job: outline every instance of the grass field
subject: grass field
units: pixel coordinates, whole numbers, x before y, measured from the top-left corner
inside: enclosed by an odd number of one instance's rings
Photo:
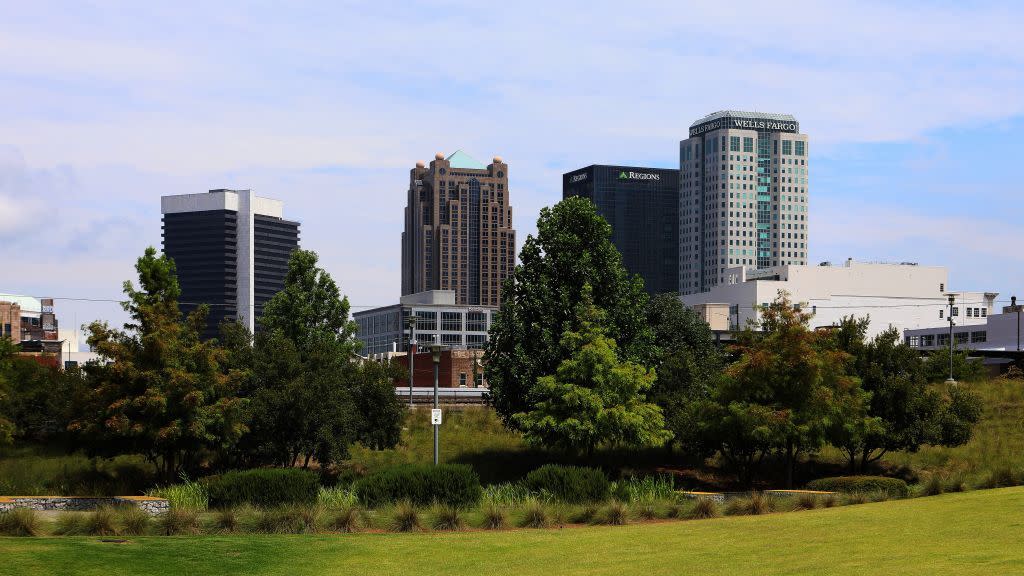
[[[285,574],[298,576],[309,574],[510,574],[525,576],[535,574],[723,574],[824,574],[979,575],[1024,573],[1024,515],[1024,488],[1009,488],[782,514],[624,526],[490,532],[284,536],[147,537],[107,544],[94,537],[0,539],[0,573],[24,576],[71,573],[84,575],[137,574]]]

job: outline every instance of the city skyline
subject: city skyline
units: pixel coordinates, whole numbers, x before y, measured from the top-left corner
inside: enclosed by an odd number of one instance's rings
[[[466,53],[455,40],[439,36],[435,61],[399,34],[373,32],[417,26],[426,10],[308,8],[301,13],[204,7],[202,25],[189,16],[200,8],[12,7],[0,28],[6,46],[0,64],[7,88],[0,99],[0,255],[10,275],[2,290],[39,296],[119,299],[121,281],[133,277],[132,266],[146,245],[159,246],[159,196],[237,187],[287,202],[290,217],[303,222],[303,246],[317,251],[356,309],[396,302],[400,289],[398,233],[409,165],[428,151],[457,149],[498,154],[516,168],[512,181],[518,246],[534,229],[539,208],[559,200],[561,173],[592,163],[678,168],[678,146],[693,119],[718,109],[783,110],[801,119],[801,131],[812,135],[814,238],[808,260],[909,260],[950,267],[951,282],[966,289],[997,289],[1003,301],[1024,284],[1019,247],[1024,238],[1011,207],[1020,189],[1011,163],[1000,162],[1021,149],[1015,133],[1024,127],[1024,81],[1019,72],[1023,50],[1011,24],[1022,16],[1012,5],[933,8],[839,3],[823,9],[808,3],[789,23],[802,34],[755,39],[737,29],[695,30],[694,22],[727,18],[726,7],[690,6],[665,9],[645,23],[619,18],[613,6],[597,4],[586,14],[555,6],[550,18],[537,19],[531,9],[508,8],[499,15],[467,6],[428,18],[429,30],[457,26],[489,50]],[[66,327],[102,318],[118,323],[125,318],[116,303],[57,302]],[[532,46],[512,50],[490,40],[511,35],[536,37]],[[554,23],[578,19],[588,33],[566,38]],[[699,78],[713,75],[723,82],[692,90]]]

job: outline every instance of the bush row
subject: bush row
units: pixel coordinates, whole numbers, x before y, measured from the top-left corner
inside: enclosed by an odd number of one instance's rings
[[[862,494],[883,493],[895,498],[904,498],[909,496],[909,487],[903,479],[878,476],[845,476],[843,477],[832,477],[813,480],[807,484],[807,489],[814,490],[847,493],[858,493]]]
[[[419,505],[431,504],[435,502],[457,507],[463,507],[476,504],[481,497],[482,489],[478,476],[469,466],[456,464],[428,465],[409,464],[385,469],[358,480],[354,486],[354,490],[360,501],[367,507],[374,507],[406,500]]]
[[[211,476],[204,480],[209,500],[209,505],[213,507],[227,507],[245,504],[257,506],[272,506],[291,503],[311,503],[316,502],[320,486],[317,475],[311,471],[293,468],[270,468],[227,472],[218,476]]]

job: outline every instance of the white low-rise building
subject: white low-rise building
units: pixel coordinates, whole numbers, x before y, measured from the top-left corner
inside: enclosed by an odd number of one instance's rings
[[[972,311],[974,317],[954,318],[953,335],[955,347],[959,349],[1001,351],[1018,351],[1022,349],[1022,335],[1021,318],[1024,306],[1020,305],[1003,306],[1002,313],[985,315],[981,323],[977,322],[977,311]],[[932,327],[904,330],[905,342],[912,347],[931,350],[949,347],[950,329],[947,318],[946,324],[934,323]]]
[[[713,330],[739,330],[758,320],[760,309],[774,300],[780,291],[787,292],[792,303],[813,314],[810,324],[812,328],[835,326],[846,316],[869,317],[868,338],[873,337],[891,326],[901,331],[934,326],[944,321],[948,312],[948,296],[953,294],[955,301],[953,311],[958,323],[967,326],[984,325],[992,312],[997,293],[948,290],[948,270],[944,267],[912,264],[864,263],[850,259],[840,266],[833,266],[826,263],[818,266],[786,265],[754,270],[741,266],[726,269],[726,282],[706,292],[681,296],[682,301],[704,316]]]

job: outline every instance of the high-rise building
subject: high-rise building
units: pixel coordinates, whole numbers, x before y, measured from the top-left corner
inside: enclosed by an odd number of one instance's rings
[[[620,166],[592,165],[563,175],[563,198],[578,196],[590,199],[596,206],[597,212],[608,221],[612,229],[612,241],[621,254],[626,271],[643,277],[646,291],[652,294],[679,292],[679,170]]]
[[[689,138],[680,142],[680,209],[679,289],[684,294],[704,292],[727,281],[726,269],[735,266],[755,269],[807,263],[809,206],[808,187],[808,135],[800,133],[798,121],[792,115],[722,111],[703,117],[690,125]]]
[[[222,320],[239,321],[253,331],[266,302],[282,289],[291,253],[298,248],[300,223],[283,219],[283,202],[257,196],[249,190],[216,189],[208,193],[165,196],[161,198],[163,221],[163,252],[175,261],[181,292],[181,310],[187,314],[201,304],[208,304],[211,309],[203,338],[216,337]]]
[[[508,186],[508,166],[497,156],[487,167],[460,150],[446,158],[439,152],[429,166],[419,161],[411,171],[402,241],[402,295],[435,290],[454,290],[457,305],[499,306],[501,299],[500,289],[505,279],[511,275],[514,266],[515,232],[513,228]]]

